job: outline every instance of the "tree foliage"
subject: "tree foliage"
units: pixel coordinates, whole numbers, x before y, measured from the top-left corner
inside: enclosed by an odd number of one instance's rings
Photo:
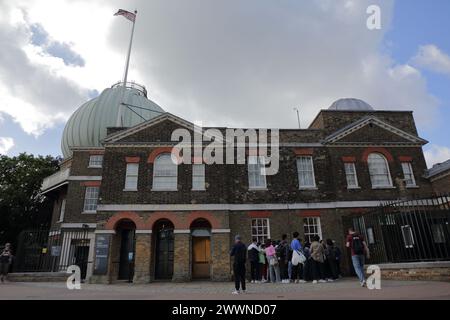
[[[48,225],[51,219],[52,209],[52,201],[40,194],[40,189],[44,178],[56,172],[59,168],[60,158],[37,156],[22,153],[19,156],[9,157],[5,155],[0,155],[0,243],[10,242],[15,243],[20,232],[26,229],[37,229]]]

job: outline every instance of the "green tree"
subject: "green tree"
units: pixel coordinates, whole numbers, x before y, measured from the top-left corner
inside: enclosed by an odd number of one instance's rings
[[[22,153],[18,156],[13,157],[9,157],[5,155],[0,155],[0,244],[7,242],[15,243],[20,232],[26,229],[35,229],[48,226],[50,222],[52,213],[52,201],[39,193],[43,179],[57,171],[59,168],[60,158],[37,156]]]

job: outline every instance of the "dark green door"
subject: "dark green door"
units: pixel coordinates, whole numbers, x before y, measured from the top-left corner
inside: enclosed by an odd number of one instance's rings
[[[168,228],[163,225],[162,228],[158,229],[156,237],[155,268],[155,279],[166,279],[168,280],[172,278],[173,274],[174,250],[174,237],[173,228]]]

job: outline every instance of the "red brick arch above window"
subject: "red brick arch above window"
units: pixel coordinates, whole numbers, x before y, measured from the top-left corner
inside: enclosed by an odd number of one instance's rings
[[[247,213],[250,218],[270,218],[272,216],[272,212],[268,211],[251,211]]]
[[[115,230],[116,227],[118,223],[122,220],[129,220],[133,221],[136,226],[137,231],[138,230],[144,230],[145,228],[145,224],[143,220],[137,213],[133,212],[119,212],[110,217],[106,223],[105,228],[107,230]]]
[[[295,148],[294,151],[295,155],[298,156],[312,156],[314,152],[313,148]]]
[[[319,210],[301,210],[298,212],[298,216],[303,217],[301,218],[312,217],[320,217],[322,214],[323,213]]]
[[[389,162],[393,162],[394,160],[393,156],[392,155],[386,148],[380,147],[369,147],[364,150],[362,157],[362,161],[367,163],[368,158],[370,154],[374,153],[378,153],[383,155],[387,160]]]
[[[153,164],[156,158],[160,155],[166,153],[171,153],[173,148],[174,147],[161,147],[154,149],[150,154],[148,158],[147,163]]]

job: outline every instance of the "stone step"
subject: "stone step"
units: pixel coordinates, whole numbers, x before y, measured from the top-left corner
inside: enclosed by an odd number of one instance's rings
[[[64,272],[27,272],[25,273],[9,273],[7,279],[12,282],[65,282],[69,275]]]

